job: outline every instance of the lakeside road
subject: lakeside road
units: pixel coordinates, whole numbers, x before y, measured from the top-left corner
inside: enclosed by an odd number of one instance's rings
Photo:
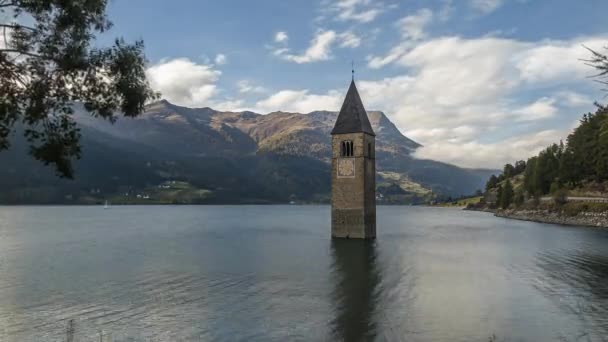
[[[582,212],[575,216],[568,216],[558,213],[539,210],[523,210],[519,211],[515,210],[502,210],[494,212],[494,215],[499,217],[543,223],[576,226],[602,228],[608,228],[608,212],[597,213],[587,212]]]
[[[577,226],[603,228],[608,228],[608,210],[602,209],[607,207],[604,203],[608,203],[608,198],[602,197],[580,197],[578,196],[568,197],[568,201],[571,205],[566,204],[562,207],[547,206],[546,203],[552,203],[554,198],[546,196],[539,199],[545,204],[532,208],[504,209],[476,208],[474,207],[466,208],[464,210],[491,212],[495,216],[505,218],[542,223]]]
[[[608,197],[586,197],[568,196],[567,199],[568,201],[577,202],[584,202],[603,203],[608,203]],[[543,197],[541,197],[541,201],[553,201],[553,197],[547,196]]]

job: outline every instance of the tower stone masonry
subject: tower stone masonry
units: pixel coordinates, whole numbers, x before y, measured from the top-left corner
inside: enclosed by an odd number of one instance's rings
[[[333,238],[351,238],[372,239],[376,237],[375,173],[375,135],[353,79],[351,83],[331,134],[332,138],[332,165],[331,232]]]

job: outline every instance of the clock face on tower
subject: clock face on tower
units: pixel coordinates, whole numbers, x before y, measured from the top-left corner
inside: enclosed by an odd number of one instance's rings
[[[337,167],[337,176],[340,177],[355,177],[355,169],[354,158],[339,158],[337,162],[338,162]]]

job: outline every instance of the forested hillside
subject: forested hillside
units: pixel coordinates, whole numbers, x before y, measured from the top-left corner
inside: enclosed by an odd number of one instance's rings
[[[608,196],[608,108],[597,103],[597,110],[593,113],[584,114],[580,121],[580,125],[567,137],[566,142],[562,141],[547,147],[536,156],[531,157],[526,161],[518,161],[513,165],[507,164],[499,176],[491,176],[486,185],[486,194],[485,198],[489,206],[501,208],[517,207],[530,200],[538,200],[542,197],[550,195],[554,197],[556,203],[565,202],[568,196],[600,197]]]

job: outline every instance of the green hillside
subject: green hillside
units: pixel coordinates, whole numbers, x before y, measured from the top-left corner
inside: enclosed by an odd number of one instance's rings
[[[565,143],[553,144],[526,161],[518,161],[513,165],[507,164],[499,175],[492,175],[486,184],[484,198],[482,206],[502,209],[523,207],[528,208],[566,205],[569,200],[583,202],[599,202],[608,197],[608,108],[597,104],[597,112],[584,114],[579,125],[568,137]]]

